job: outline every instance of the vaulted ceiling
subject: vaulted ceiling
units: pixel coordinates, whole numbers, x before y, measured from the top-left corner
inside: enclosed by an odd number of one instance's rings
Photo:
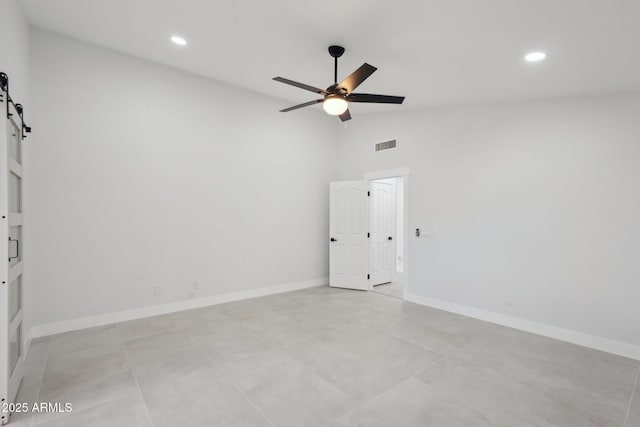
[[[271,81],[272,76],[281,76],[323,88],[333,83],[333,63],[326,49],[331,44],[342,44],[347,51],[340,61],[339,80],[366,61],[380,69],[361,86],[358,91],[408,96],[403,107],[358,105],[352,108],[354,112],[462,104],[527,100],[550,97],[640,91],[640,0],[626,0],[314,0],[22,0],[24,8],[34,26],[282,99],[284,106],[313,99],[313,94]],[[526,63],[523,58],[526,52],[544,50],[548,59],[539,63]],[[168,40],[175,33],[189,41],[186,47],[177,47]]]

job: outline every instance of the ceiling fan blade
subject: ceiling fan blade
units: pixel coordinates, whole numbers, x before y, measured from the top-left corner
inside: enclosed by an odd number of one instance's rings
[[[349,120],[351,120],[351,116],[349,111],[348,108],[345,112],[338,116],[342,122]]]
[[[401,104],[404,102],[405,97],[399,96],[392,96],[372,94],[352,93],[346,97],[349,102],[374,103]]]
[[[309,106],[320,103],[324,101],[324,99],[318,99],[301,104],[297,105],[281,110],[279,111],[282,112],[287,112],[301,108]]]
[[[328,93],[326,91],[312,86],[297,82],[285,78],[279,77],[274,77],[273,80],[290,85],[306,90],[317,93],[325,95]]]
[[[366,63],[365,63],[340,83],[338,87],[346,89],[347,93],[350,93],[372,74],[378,69]]]

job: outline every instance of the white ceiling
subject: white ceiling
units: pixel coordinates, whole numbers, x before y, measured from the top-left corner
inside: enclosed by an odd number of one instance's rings
[[[339,80],[345,77],[365,61],[379,68],[357,91],[407,96],[404,106],[363,105],[351,106],[352,113],[390,109],[521,100],[570,95],[640,91],[640,0],[267,0],[21,0],[32,25],[82,40],[283,99],[283,107],[313,99],[316,95],[270,80],[276,75],[324,88],[333,83],[333,62],[326,49],[331,44],[342,44],[347,50],[339,64]],[[542,49],[548,53],[547,61],[535,64],[523,62],[525,52]],[[188,46],[180,49],[168,40],[175,33],[188,39]]]

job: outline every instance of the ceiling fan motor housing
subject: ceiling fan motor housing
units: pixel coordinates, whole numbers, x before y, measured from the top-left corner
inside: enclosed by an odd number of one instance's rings
[[[345,95],[348,93],[347,92],[346,88],[341,87],[337,84],[333,84],[326,89],[327,92],[331,94]]]

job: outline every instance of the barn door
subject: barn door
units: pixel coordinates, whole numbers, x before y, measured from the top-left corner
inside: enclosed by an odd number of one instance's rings
[[[23,314],[23,283],[22,279],[23,265],[23,225],[22,180],[23,176],[22,163],[22,124],[20,116],[13,104],[8,103],[9,118],[3,112],[0,123],[0,240],[5,243],[0,243],[0,312],[0,391],[3,403],[11,404],[14,400],[23,376],[23,345],[24,339],[22,326]],[[3,411],[1,420],[2,424],[8,423],[9,413]],[[5,91],[3,98],[2,110],[6,109],[7,95]]]

